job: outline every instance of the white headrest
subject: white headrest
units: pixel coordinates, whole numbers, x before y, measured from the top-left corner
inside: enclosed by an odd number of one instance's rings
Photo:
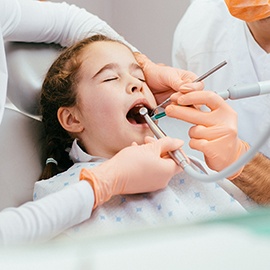
[[[29,114],[36,115],[38,114],[38,103],[40,91],[44,77],[49,67],[59,54],[60,46],[52,44],[36,43],[24,43],[6,42],[5,46],[6,48],[8,72],[9,77],[7,95],[10,101],[20,110]]]

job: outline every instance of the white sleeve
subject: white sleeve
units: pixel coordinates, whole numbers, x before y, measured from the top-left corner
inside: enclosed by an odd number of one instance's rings
[[[58,43],[64,46],[68,46],[73,43],[82,38],[96,34],[103,34],[115,39],[121,40],[134,50],[137,50],[129,44],[115,31],[105,22],[96,16],[88,12],[84,9],[65,3],[59,3],[23,0],[0,0],[0,12],[6,14],[6,25],[3,32],[5,40],[29,42],[35,42]],[[6,11],[2,9],[2,5],[6,10]],[[1,19],[2,22],[5,19]]]
[[[84,221],[90,217],[94,202],[94,195],[91,186],[85,181],[81,181],[60,191],[49,195],[39,200],[33,202],[29,202],[17,208],[8,208],[0,212],[0,244],[4,245],[13,244],[24,243],[43,242],[56,236],[68,228],[69,228]]]

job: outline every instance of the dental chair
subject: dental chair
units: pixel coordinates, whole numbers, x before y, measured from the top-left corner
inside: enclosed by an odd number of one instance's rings
[[[0,210],[9,207],[16,207],[28,201],[32,200],[34,183],[38,180],[42,170],[44,162],[42,153],[43,137],[42,125],[37,116],[37,110],[38,98],[43,78],[48,68],[57,55],[59,50],[57,46],[45,44],[17,43],[8,42],[5,44],[7,55],[7,59],[9,76],[8,87],[8,95],[10,100],[6,104],[4,115],[0,128],[0,151],[1,155],[0,160],[1,167],[0,172]]]

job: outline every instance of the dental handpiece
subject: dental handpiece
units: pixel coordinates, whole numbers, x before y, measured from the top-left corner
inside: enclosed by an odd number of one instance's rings
[[[233,100],[250,97],[262,95],[270,93],[270,81],[260,81],[262,82],[253,83],[247,84],[249,83],[243,84],[245,83],[240,84],[240,83],[233,86],[229,88],[224,92],[217,92],[217,94],[221,96],[224,100],[229,99]]]
[[[166,137],[166,134],[162,131],[160,127],[154,123],[154,122],[148,114],[148,110],[144,107],[142,107],[139,111],[140,114],[144,117],[146,122],[154,134],[158,139]],[[185,155],[182,151],[182,150],[179,149],[168,153],[172,159],[176,162],[177,165],[182,167],[183,169],[187,166],[189,165],[189,164]]]

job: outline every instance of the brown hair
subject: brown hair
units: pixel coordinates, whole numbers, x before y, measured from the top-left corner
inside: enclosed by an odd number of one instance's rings
[[[75,105],[77,96],[76,87],[79,80],[79,73],[82,62],[80,56],[84,48],[90,44],[97,41],[114,41],[102,35],[96,35],[91,37],[83,39],[83,40],[64,50],[54,62],[48,71],[42,86],[40,101],[40,111],[45,131],[45,149],[47,158],[52,158],[57,161],[57,164],[51,163],[46,164],[40,179],[47,179],[59,173],[68,169],[73,164],[69,157],[67,149],[71,147],[73,139],[65,129],[60,124],[57,117],[57,111],[61,106],[71,107]]]

